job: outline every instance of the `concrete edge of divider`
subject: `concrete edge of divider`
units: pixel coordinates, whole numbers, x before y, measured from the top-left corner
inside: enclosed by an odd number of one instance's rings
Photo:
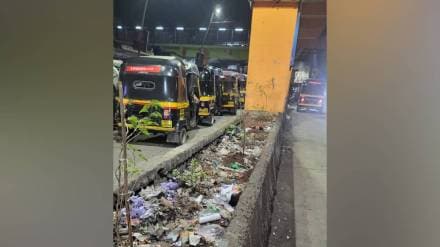
[[[283,124],[283,115],[279,115],[275,125],[268,137],[267,141],[257,164],[249,179],[248,183],[243,191],[237,206],[234,217],[227,229],[225,235],[225,240],[228,247],[248,247],[267,246],[271,221],[272,207],[272,203],[275,193],[278,169],[279,169],[281,149],[281,139]]]
[[[210,128],[214,127],[215,131],[212,132],[205,136],[201,137],[194,143],[188,143],[181,146],[177,147],[173,150],[167,153],[152,166],[153,168],[144,171],[137,177],[129,181],[129,186],[130,190],[134,191],[138,190],[154,181],[156,179],[162,174],[166,173],[177,167],[180,164],[192,157],[192,156],[224,134],[225,130],[232,124],[237,124],[242,121],[242,114],[238,115],[230,121],[227,121],[216,126],[211,126]],[[117,189],[114,188],[113,193],[117,195]]]

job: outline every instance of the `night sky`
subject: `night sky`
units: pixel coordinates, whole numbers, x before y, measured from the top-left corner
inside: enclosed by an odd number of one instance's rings
[[[182,26],[188,28],[195,28],[208,25],[212,9],[217,5],[222,6],[222,14],[219,20],[232,22],[221,24],[222,27],[232,28],[237,27],[249,28],[250,24],[250,10],[248,0],[149,0],[145,23],[148,29],[153,29],[157,26],[162,26],[172,28],[178,26]],[[114,0],[114,24],[133,27],[141,24],[142,16],[145,0]]]

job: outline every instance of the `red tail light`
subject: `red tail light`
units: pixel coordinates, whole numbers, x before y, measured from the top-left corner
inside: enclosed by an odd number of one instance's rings
[[[128,73],[135,73],[144,72],[153,73],[157,73],[161,72],[162,68],[160,65],[149,65],[147,66],[126,66],[124,71]]]
[[[165,119],[169,119],[170,117],[170,109],[164,109],[163,112],[163,118]]]
[[[301,97],[300,101],[303,102],[305,101],[305,98],[303,97]]]

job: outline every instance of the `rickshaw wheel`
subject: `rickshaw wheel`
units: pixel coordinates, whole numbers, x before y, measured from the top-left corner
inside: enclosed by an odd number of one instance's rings
[[[179,134],[178,146],[179,145],[180,145],[184,144],[187,140],[187,132],[185,128],[182,128]]]

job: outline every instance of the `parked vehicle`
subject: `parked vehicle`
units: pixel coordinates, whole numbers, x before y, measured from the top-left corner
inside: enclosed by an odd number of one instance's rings
[[[245,104],[246,90],[247,75],[245,74],[241,74],[238,81],[239,96],[239,100],[240,108],[243,109],[244,109]]]
[[[221,87],[222,95],[222,111],[228,111],[235,115],[239,106],[239,100],[238,83],[239,73],[234,71],[223,71],[223,75],[220,78]]]
[[[143,56],[139,57],[127,58],[121,68],[121,78],[123,86],[124,97],[123,101],[126,106],[126,113],[127,117],[134,116],[141,118],[147,116],[154,111],[154,115],[148,124],[143,124],[141,127],[153,133],[161,133],[167,135],[167,142],[181,144],[187,142],[187,131],[196,127],[198,120],[198,95],[200,92],[198,82],[198,71],[196,66],[186,62],[176,57],[166,56]],[[159,105],[161,109],[150,109],[155,107],[148,106]]]
[[[199,115],[201,123],[211,125],[213,125],[215,121],[215,117],[214,116],[218,113],[219,109],[217,102],[218,97],[222,97],[219,94],[219,78],[221,71],[212,67],[204,67],[200,72],[200,91],[201,89],[200,102]]]
[[[304,110],[313,109],[318,111],[323,112],[324,110],[326,91],[326,87],[325,82],[321,81],[313,80],[308,80],[300,86],[299,95],[297,103],[297,111],[299,112]]]

